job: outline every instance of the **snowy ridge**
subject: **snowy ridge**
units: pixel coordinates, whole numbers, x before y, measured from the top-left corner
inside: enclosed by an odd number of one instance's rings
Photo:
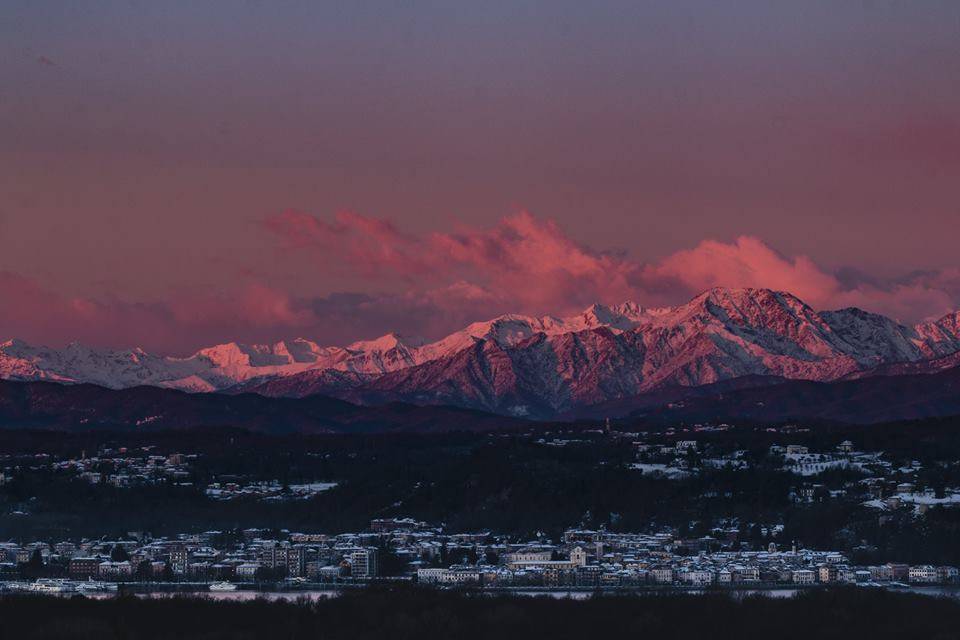
[[[470,347],[478,340],[492,340],[504,346],[513,345],[538,333],[554,334],[608,325],[619,330],[638,325],[642,312],[638,306],[630,304],[610,309],[596,304],[581,315],[563,319],[548,316],[537,318],[512,314],[473,324],[434,343],[390,333],[373,340],[355,342],[347,346],[320,347],[317,343],[301,338],[269,344],[226,343],[202,349],[186,359],[147,354],[140,348],[119,351],[84,347],[74,343],[61,350],[33,346],[15,338],[0,344],[0,378],[19,380],[46,380],[70,383],[92,383],[112,388],[151,385],[194,391],[217,391],[253,379],[288,376],[314,370],[333,370],[363,374],[381,374],[428,362]]]
[[[854,308],[819,312],[789,293],[760,289],[712,289],[677,307],[646,309],[632,302],[610,307],[596,304],[571,317],[507,315],[472,324],[434,343],[390,333],[377,339],[326,348],[303,338],[264,345],[224,344],[206,348],[184,359],[152,355],[140,349],[112,351],[72,344],[60,350],[32,346],[16,339],[0,343],[0,377],[18,380],[47,380],[71,383],[88,382],[112,388],[151,385],[201,392],[244,387],[267,395],[300,396],[321,392],[362,403],[396,399],[425,403],[449,403],[510,413],[563,411],[571,407],[635,395],[667,385],[696,386],[748,375],[769,375],[823,381],[863,375],[886,366],[909,364],[909,370],[940,370],[960,349],[960,312],[908,328],[888,318]]]

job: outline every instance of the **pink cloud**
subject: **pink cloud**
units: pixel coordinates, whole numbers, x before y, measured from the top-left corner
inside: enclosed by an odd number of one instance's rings
[[[704,290],[715,286],[768,288],[789,291],[813,305],[826,305],[838,291],[840,284],[834,276],[824,272],[806,256],[790,258],[780,255],[756,237],[742,236],[730,244],[707,239],[692,249],[676,252],[658,264],[649,266],[650,273],[657,277],[674,278],[690,290]]]
[[[155,305],[124,304],[120,302],[61,296],[44,288],[35,281],[11,272],[0,272],[0,335],[48,341],[56,344],[74,340],[102,344],[112,336],[114,340],[126,337],[134,328],[143,335],[160,336],[167,332],[163,309]]]
[[[455,281],[481,287],[494,307],[525,313],[569,313],[595,301],[614,302],[633,299],[645,304],[677,303],[710,287],[762,287],[789,291],[819,309],[860,306],[909,322],[951,311],[960,300],[960,276],[956,269],[914,275],[902,281],[846,283],[807,256],[784,256],[756,237],[742,236],[729,243],[710,239],[651,264],[615,253],[596,251],[570,238],[555,222],[521,211],[486,229],[466,227],[452,233],[435,232],[421,236],[404,233],[388,221],[347,213],[338,214],[332,224],[305,213],[288,212],[267,218],[266,227],[300,248],[314,251],[323,260],[346,261],[354,271],[375,275],[379,282],[396,281],[416,291],[437,288],[438,284]]]
[[[316,318],[308,309],[298,308],[297,302],[284,293],[255,282],[248,283],[230,295],[173,294],[165,300],[144,304],[112,299],[96,299],[61,296],[44,288],[36,281],[8,272],[0,272],[0,338],[17,337],[33,342],[58,346],[73,340],[95,346],[128,347],[137,346],[169,352],[183,353],[211,342],[238,339],[270,340],[277,334],[287,335],[291,329],[316,329]]]
[[[245,326],[253,328],[264,327],[289,327],[308,326],[312,320],[310,313],[303,309],[297,309],[292,298],[286,294],[258,282],[250,282],[229,297],[192,295],[180,295],[172,297],[166,304],[173,321],[177,324],[210,327],[236,325],[239,321]]]
[[[16,273],[0,272],[0,338],[13,337],[55,346],[74,340],[98,346],[137,347],[181,354],[222,341],[265,342],[301,336],[328,344],[343,344],[393,331],[435,339],[475,321],[505,313],[574,314],[594,302],[616,303],[631,299],[647,306],[682,303],[708,287],[765,287],[790,291],[820,310],[854,305],[908,322],[942,315],[960,306],[960,269],[919,272],[890,282],[847,274],[842,277],[818,265],[807,256],[784,256],[756,237],[742,236],[731,242],[707,240],[655,262],[643,262],[623,253],[599,251],[572,240],[556,223],[521,211],[486,228],[462,227],[453,232],[409,233],[386,220],[345,212],[330,220],[290,210],[265,219],[264,228],[283,241],[284,249],[307,252],[325,272],[350,275],[362,291],[296,296],[258,276],[253,262],[234,289],[220,293],[175,292],[152,302],[131,302],[108,297],[96,299],[60,295]]]
[[[648,266],[648,272],[653,278],[672,277],[692,292],[716,286],[733,287],[759,287],[789,291],[817,309],[832,309],[854,306],[882,313],[905,323],[940,316],[955,309],[960,299],[960,279],[956,269],[913,275],[900,282],[879,283],[871,281],[845,284],[835,275],[823,269],[806,256],[787,257],[775,251],[758,238],[743,235],[730,244],[707,239],[692,249],[676,252],[658,264]]]
[[[386,220],[368,217],[348,211],[342,211],[336,214],[332,222],[327,222],[315,216],[292,210],[288,210],[266,218],[264,222],[265,228],[283,238],[289,247],[296,249],[318,249],[351,257],[353,265],[368,275],[376,275],[387,269],[399,269],[398,274],[421,274],[430,267],[429,260],[422,259],[422,242],[415,237],[399,232],[393,224]]]
[[[116,299],[99,299],[61,296],[43,287],[39,282],[10,272],[0,272],[0,341],[14,336],[32,343],[58,347],[74,341],[93,346],[120,348],[140,346],[150,351],[186,355],[199,348],[226,341],[269,342],[303,336],[327,344],[347,344],[358,339],[375,337],[391,330],[412,336],[435,336],[489,315],[491,303],[499,303],[490,292],[475,284],[459,281],[429,289],[380,294],[336,294],[319,297],[295,297],[255,280],[242,285],[236,291],[213,294],[179,293],[149,304],[132,303]]]
[[[404,233],[388,222],[350,213],[339,213],[332,224],[303,213],[285,212],[266,219],[265,227],[284,238],[292,248],[313,249],[318,259],[326,265],[347,261],[351,270],[374,276],[382,282],[402,282],[424,290],[453,282],[467,283],[488,292],[490,298],[514,305],[512,311],[539,313],[546,309],[557,313],[575,310],[600,298],[616,299],[628,297],[637,290],[630,280],[641,277],[638,264],[618,257],[591,250],[573,241],[552,221],[544,221],[525,211],[506,217],[491,229],[464,228],[454,233],[432,233],[419,237]]]

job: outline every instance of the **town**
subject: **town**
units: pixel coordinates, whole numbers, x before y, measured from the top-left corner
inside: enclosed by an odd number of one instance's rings
[[[872,539],[888,530],[911,532],[926,526],[960,507],[955,460],[857,446],[850,438],[811,440],[808,429],[788,426],[741,431],[720,423],[648,432],[627,432],[601,428],[416,440],[416,473],[408,463],[385,469],[378,452],[365,450],[362,441],[296,440],[304,445],[291,454],[283,441],[261,440],[239,445],[234,435],[189,450],[135,440],[50,451],[27,448],[0,454],[0,487],[5,513],[0,514],[9,530],[0,541],[0,581],[6,591],[83,592],[127,590],[286,590],[359,586],[386,580],[437,586],[494,589],[612,589],[795,588],[839,584],[902,586],[958,584],[956,562],[949,552],[903,557],[904,545],[879,548]],[[478,527],[422,514],[438,503],[437,491],[497,478],[487,470],[509,454],[517,467],[537,463],[545,487],[553,486],[549,463],[580,464],[598,488],[597,499],[609,512],[589,508],[562,525],[505,518]],[[62,511],[102,502],[107,515],[99,532],[57,533],[47,522],[60,523]],[[359,526],[291,526],[292,520],[324,515],[330,504],[368,514]],[[116,528],[142,502],[141,495],[168,501],[155,516],[165,527]],[[634,500],[611,489],[608,477],[644,492]],[[820,531],[820,513],[837,515],[837,532]],[[224,511],[228,526],[203,527],[203,520]],[[510,507],[539,506],[534,499],[514,493]],[[624,522],[624,509],[640,507],[649,517]],[[471,500],[452,495],[446,502],[459,510],[472,505]],[[170,529],[173,516],[193,528]],[[851,513],[863,533],[849,534]],[[389,445],[391,452],[409,452],[403,442]],[[801,527],[808,512],[818,520]],[[769,491],[767,506],[755,501]],[[266,445],[283,452],[262,453]]]
[[[4,589],[47,592],[114,591],[118,584],[147,589],[161,585],[230,590],[238,588],[307,588],[311,586],[361,585],[384,579],[409,581],[442,587],[527,588],[702,588],[709,587],[756,588],[782,586],[801,587],[842,583],[864,585],[954,585],[959,583],[957,567],[894,563],[870,566],[854,566],[841,552],[779,547],[775,542],[759,552],[739,549],[733,537],[679,538],[670,530],[652,534],[614,533],[602,530],[568,529],[557,542],[545,538],[520,542],[486,532],[447,534],[440,528],[409,518],[373,519],[368,531],[333,535],[252,529],[155,538],[133,531],[126,539],[52,543],[0,544],[0,575]]]

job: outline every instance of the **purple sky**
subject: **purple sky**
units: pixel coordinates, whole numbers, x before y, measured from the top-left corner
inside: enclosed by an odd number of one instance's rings
[[[397,330],[435,337],[466,322],[504,312],[569,313],[594,300],[613,303],[628,297],[649,305],[681,302],[705,285],[768,286],[790,289],[819,308],[854,304],[913,321],[960,307],[957,243],[960,205],[960,4],[950,1],[783,2],[749,1],[398,3],[249,2],[39,2],[7,0],[0,13],[0,335],[57,345],[71,340],[182,353],[214,341],[279,339],[299,335],[332,344]]]

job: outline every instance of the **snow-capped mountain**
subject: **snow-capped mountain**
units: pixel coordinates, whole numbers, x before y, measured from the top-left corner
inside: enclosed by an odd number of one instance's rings
[[[46,380],[67,383],[88,382],[112,388],[151,385],[194,391],[219,391],[250,380],[286,377],[305,372],[333,371],[357,374],[362,377],[395,371],[438,359],[467,348],[479,341],[492,341],[504,346],[511,346],[538,333],[551,335],[601,326],[627,328],[638,325],[644,312],[634,304],[610,308],[595,305],[578,316],[564,318],[505,315],[489,321],[475,323],[434,343],[391,333],[373,340],[355,342],[346,346],[321,347],[317,343],[301,338],[267,345],[228,343],[205,348],[184,359],[147,354],[140,348],[119,351],[89,348],[74,343],[61,350],[33,346],[15,338],[0,344],[0,378],[18,380]]]
[[[141,350],[105,351],[70,345],[61,351],[31,346],[15,340],[0,344],[0,378],[95,383],[115,389],[147,384],[195,391],[248,390],[271,396],[303,396],[320,393],[360,402],[399,400],[428,404],[449,404],[515,414],[552,415],[575,407],[624,398],[668,386],[697,386],[750,375],[825,381],[862,376],[897,364],[919,372],[929,360],[933,372],[960,352],[960,313],[908,328],[886,317],[853,308],[819,313],[791,294],[761,289],[721,289],[717,287],[678,307],[646,309],[631,302],[613,307],[595,305],[570,318],[507,315],[474,324],[433,343],[392,334],[342,347],[323,347],[302,338],[265,345],[224,344],[201,350],[186,359],[148,355]]]

